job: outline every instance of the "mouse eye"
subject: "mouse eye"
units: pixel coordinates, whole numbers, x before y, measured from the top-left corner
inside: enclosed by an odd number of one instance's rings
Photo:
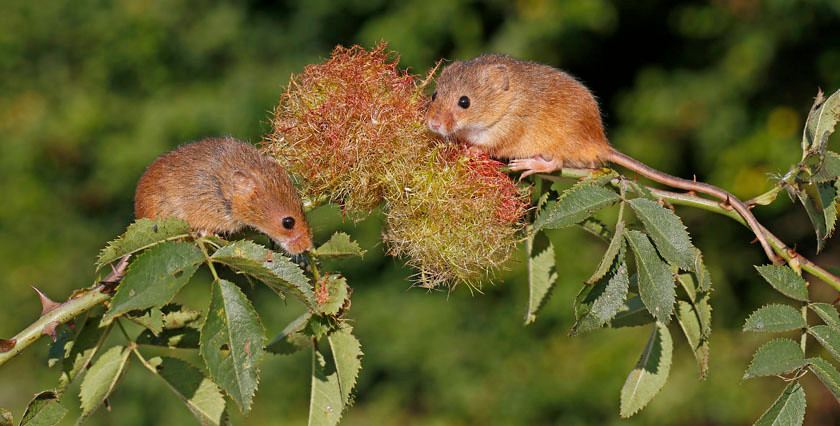
[[[431,99],[433,101],[435,101],[437,96],[437,91],[436,91],[432,94]]]
[[[295,219],[291,217],[284,217],[282,220],[282,225],[285,229],[289,229],[289,230],[293,228],[295,224]]]
[[[467,109],[470,105],[470,99],[466,96],[462,96],[458,101],[458,106],[464,109]]]

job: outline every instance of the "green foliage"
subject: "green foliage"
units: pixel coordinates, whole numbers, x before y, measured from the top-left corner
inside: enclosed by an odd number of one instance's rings
[[[200,352],[214,381],[237,403],[243,413],[250,411],[252,401],[259,383],[259,365],[263,359],[265,340],[265,332],[257,314],[247,298],[235,284],[225,280],[216,280],[213,285],[211,301],[207,318],[201,330]]]
[[[840,372],[829,362],[819,357],[818,357],[808,359],[808,367],[822,382],[826,387],[838,401],[840,404]]]
[[[804,301],[808,301],[808,295],[807,284],[804,279],[789,267],[784,265],[764,265],[762,266],[756,266],[756,268],[763,278],[782,294],[795,300]]]
[[[320,246],[315,250],[315,254],[320,258],[343,258],[356,256],[363,257],[366,251],[361,249],[357,242],[351,240],[348,234],[341,232],[335,232],[328,241]]]
[[[317,346],[313,346],[312,359],[312,378],[309,417],[309,425],[328,426],[337,425],[341,417],[344,407],[338,373],[334,364],[328,362]]]
[[[682,330],[697,361],[701,379],[705,379],[708,373],[709,367],[709,340],[706,332],[701,325],[700,319],[694,305],[685,301],[677,300],[676,318]]]
[[[328,336],[328,340],[331,350],[337,374],[339,387],[341,391],[342,401],[345,407],[349,406],[351,401],[350,397],[357,380],[359,372],[361,369],[361,358],[363,354],[359,340],[352,333],[352,328],[348,325],[344,325]]]
[[[837,360],[840,360],[840,330],[826,325],[819,325],[808,328],[808,332]]]
[[[793,381],[785,388],[780,396],[768,410],[756,421],[755,425],[802,425],[804,418],[806,405],[805,394],[803,389],[798,381]]]
[[[795,341],[785,338],[781,338],[772,340],[759,348],[753,355],[753,359],[743,377],[744,379],[763,376],[768,376],[781,374],[793,371],[802,367],[806,364],[804,354],[801,348]]]
[[[270,343],[266,346],[266,351],[277,354],[291,354],[303,349],[307,348],[312,345],[311,338],[304,334],[304,330],[308,323],[312,314],[311,312],[306,312],[300,316],[286,326],[282,332]]]
[[[14,419],[12,413],[7,410],[3,408],[0,408],[0,426],[14,426]]]
[[[814,155],[820,157],[824,156],[829,137],[833,133],[838,120],[840,120],[840,89],[826,99],[821,90],[818,94],[808,116],[802,140],[803,161],[807,155]]]
[[[342,306],[346,303],[349,293],[349,289],[345,278],[337,275],[325,276],[319,284],[321,291],[319,294],[319,310],[322,314],[329,315],[337,315]],[[320,295],[324,295],[323,299]]]
[[[97,358],[87,371],[81,385],[80,395],[82,412],[81,420],[91,415],[108,397],[114,389],[125,371],[131,354],[131,348],[117,345],[110,348]]]
[[[638,231],[625,230],[624,235],[635,256],[638,273],[638,291],[649,312],[659,321],[666,324],[669,322],[675,300],[674,275],[668,265],[660,258],[646,234]]]
[[[224,398],[216,384],[206,377],[196,368],[180,359],[167,357],[163,357],[150,360],[157,373],[188,407],[202,425],[219,425],[224,423],[225,417],[225,403]]]
[[[134,253],[170,239],[186,237],[191,229],[186,222],[177,218],[171,217],[164,220],[140,219],[129,226],[124,234],[111,242],[102,250],[96,263],[97,269],[126,255]]]
[[[830,326],[836,330],[840,330],[840,315],[837,310],[833,305],[825,303],[811,303],[807,306],[821,318],[826,325]]]
[[[530,236],[526,243],[529,249],[528,268],[529,298],[527,310],[525,317],[525,325],[532,323],[536,320],[536,315],[544,304],[552,288],[556,283],[558,276],[555,266],[555,254],[553,245],[549,243],[548,247],[539,254],[532,256],[530,254],[533,244],[533,236]]]
[[[692,244],[689,236],[679,217],[670,210],[655,202],[641,198],[635,198],[628,203],[645,226],[648,233],[652,238],[659,252],[663,258],[685,270],[692,270],[694,265],[695,248]]]
[[[21,419],[20,426],[50,426],[58,424],[68,411],[59,401],[59,396],[57,392],[53,390],[48,390],[40,393],[35,396],[27,407]],[[11,418],[8,422],[11,423]]]
[[[566,192],[556,201],[549,201],[545,207],[538,215],[534,222],[534,233],[544,228],[549,229],[554,229],[566,227],[582,221],[600,209],[614,203],[619,200],[619,195],[612,191],[596,185],[591,185],[584,182]]]
[[[619,253],[620,249],[625,247],[624,242],[624,220],[619,219],[616,226],[608,247],[597,269],[587,281],[587,283],[591,284],[602,278],[607,273],[615,258]]]
[[[599,328],[608,321],[613,318],[622,306],[627,297],[629,285],[629,276],[625,260],[626,252],[625,244],[620,241],[618,254],[613,258],[609,273],[592,285],[586,285],[581,290],[576,299],[575,304],[576,321],[569,335],[574,335]]]
[[[755,311],[748,317],[744,326],[744,331],[760,331],[779,332],[805,328],[807,325],[803,317],[802,313],[788,305],[775,304],[762,307]]]
[[[621,391],[621,400],[620,415],[626,418],[631,416],[646,406],[665,384],[669,374],[672,360],[673,344],[667,326],[660,322],[657,322],[638,362],[627,378]]]
[[[79,374],[85,370],[102,345],[110,330],[110,326],[103,328],[97,327],[100,321],[99,317],[89,318],[80,324],[72,345],[62,363],[62,370],[59,379],[58,389],[59,393],[63,392],[67,385],[75,379]]]

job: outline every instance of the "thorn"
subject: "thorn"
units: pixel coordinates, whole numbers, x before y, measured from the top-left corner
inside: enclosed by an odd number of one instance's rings
[[[118,283],[123,279],[125,270],[128,264],[128,260],[131,256],[130,254],[123,257],[118,263],[116,267],[112,266],[112,272],[99,283],[110,284]]]
[[[696,192],[692,190],[690,191],[688,191],[687,194],[691,196],[696,196]]]
[[[41,301],[42,305],[42,312],[40,316],[42,317],[53,310],[57,308],[60,304],[49,299],[45,294],[35,287],[31,285],[31,287],[38,295]]]
[[[57,340],[56,335],[56,329],[60,324],[59,322],[55,321],[54,321],[47,324],[42,331],[41,334],[42,335],[50,336],[53,340],[54,342]]]
[[[750,243],[750,244],[754,244],[759,241],[758,237],[755,237]]]
[[[693,180],[696,184],[697,181],[697,178],[695,173],[693,176]]]
[[[106,398],[103,400],[103,404],[108,412],[112,411],[111,410],[111,406],[110,402],[108,398]]]
[[[8,340],[4,339],[0,339],[0,353],[8,352],[14,348],[16,344],[16,339],[10,339]]]

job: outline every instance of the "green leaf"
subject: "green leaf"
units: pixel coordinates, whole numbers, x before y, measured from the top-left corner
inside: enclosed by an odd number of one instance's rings
[[[126,369],[131,352],[131,348],[122,346],[114,346],[109,349],[100,356],[91,366],[87,372],[81,384],[80,394],[82,413],[79,422],[94,412],[112,392],[120,378]]]
[[[673,343],[667,327],[662,322],[657,322],[646,346],[638,362],[627,378],[621,390],[621,398],[620,413],[621,417],[628,418],[646,406],[663,387],[669,374],[672,358]]]
[[[611,239],[608,247],[598,267],[591,277],[586,282],[591,284],[602,278],[608,271],[623,242],[624,221],[620,219],[616,224],[615,231]]]
[[[577,189],[589,186],[603,186],[619,176],[617,172],[611,169],[603,168],[598,169],[594,169],[585,177],[570,188],[569,190]],[[550,188],[553,192],[562,193],[565,183],[560,181],[555,181]]]
[[[817,252],[821,251],[825,244],[825,240],[828,236],[826,219],[824,210],[820,200],[818,191],[815,184],[808,184],[800,188],[795,194],[802,204],[813,225],[817,238]]]
[[[805,280],[789,267],[785,265],[764,265],[756,267],[761,276],[777,290],[784,295],[793,299],[801,301],[808,301],[808,297],[807,284]]]
[[[548,247],[542,252],[535,256],[531,256],[533,241],[533,236],[526,242],[529,255],[528,261],[529,299],[527,311],[525,318],[525,325],[532,323],[536,320],[536,315],[543,306],[556,282],[558,275],[555,269],[555,254],[553,244],[549,243]]]
[[[361,370],[361,359],[363,355],[359,341],[352,333],[352,328],[348,325],[344,325],[336,331],[328,335],[328,339],[336,369],[342,400],[345,407],[349,406],[351,400],[350,395],[356,383],[359,371]]]
[[[670,319],[675,299],[674,275],[666,263],[662,261],[647,236],[640,231],[625,230],[626,239],[634,252],[638,274],[639,293],[650,313],[658,320],[667,324]]]
[[[619,195],[613,191],[598,186],[588,185],[583,186],[579,184],[564,192],[558,200],[549,202],[543,210],[539,212],[533,226],[535,233],[543,228],[552,229],[567,227],[584,220],[600,209],[614,203],[620,199]]]
[[[832,151],[826,151],[822,166],[819,169],[811,178],[811,182],[825,182],[837,180],[840,175],[840,154]]]
[[[312,314],[311,312],[307,311],[286,326],[282,332],[270,343],[266,346],[266,351],[277,354],[291,354],[308,347],[312,345],[312,341],[311,337],[307,336],[303,333]]]
[[[784,338],[771,340],[756,350],[752,361],[744,375],[743,379],[756,377],[777,375],[789,372],[798,369],[806,364],[803,352],[798,343],[790,339]]]
[[[58,362],[64,359],[67,355],[67,351],[72,347],[75,334],[69,325],[66,323],[58,326],[55,331],[55,340],[49,343],[48,356],[48,366],[51,368]]]
[[[840,331],[840,316],[833,305],[826,303],[812,303],[808,305],[810,309],[818,315],[826,325],[830,326],[836,330]]]
[[[163,329],[175,329],[184,327],[195,322],[201,318],[201,312],[185,308],[177,304],[172,303],[164,306],[161,310],[163,314]]]
[[[59,394],[54,390],[49,390],[38,393],[31,401],[24,412],[20,425],[23,426],[50,426],[58,424],[68,411],[67,408],[59,403]]]
[[[229,266],[238,271],[249,275],[263,282],[279,294],[289,294],[299,299],[310,309],[317,310],[317,305],[308,280],[301,269],[288,258],[280,254],[271,251],[251,241],[242,240],[217,250],[211,257],[212,260]]]
[[[342,390],[339,383],[339,377],[333,362],[328,363],[324,356],[320,351],[317,345],[313,345],[312,374],[310,408],[308,425],[313,426],[334,426],[338,424],[344,409]]]
[[[188,407],[202,425],[218,425],[223,423],[225,416],[225,400],[221,392],[215,383],[190,364],[182,360],[168,357],[157,358],[159,362],[156,366],[157,373]]]
[[[803,424],[806,406],[805,393],[798,381],[793,381],[785,388],[780,396],[768,410],[756,421],[755,425],[759,426],[770,425],[774,426],[779,425],[799,425]]]
[[[149,249],[131,263],[111,302],[110,308],[102,320],[108,322],[118,315],[137,309],[143,309],[151,307],[160,307],[168,303],[189,280],[204,259],[202,252],[193,244],[184,242],[164,242]]]
[[[805,328],[807,325],[803,317],[801,312],[791,306],[779,304],[772,304],[760,308],[753,312],[746,321],[742,331],[760,331],[779,332]]]
[[[699,319],[702,333],[704,337],[708,339],[711,334],[711,321],[712,309],[710,301],[711,295],[709,291],[698,293],[693,304]]]
[[[609,321],[609,326],[613,328],[632,327],[646,325],[654,322],[655,320],[650,314],[639,296],[634,296],[624,302],[612,320]]]
[[[327,290],[326,298],[321,304],[319,300],[319,311],[327,315],[337,315],[342,306],[345,304],[349,293],[345,278],[339,275],[329,275],[323,277],[320,283],[321,286]]]
[[[157,308],[151,308],[144,311],[131,311],[127,313],[126,318],[137,324],[146,328],[155,335],[157,335],[161,333],[163,329],[163,314],[161,310]]]
[[[826,225],[826,233],[822,239],[827,239],[834,233],[836,225],[838,204],[838,198],[840,198],[840,191],[836,186],[836,182],[815,183],[817,193],[819,197],[819,204],[820,204]]]
[[[695,249],[691,242],[689,235],[679,217],[670,210],[653,201],[642,198],[636,198],[628,202],[644,225],[663,258],[685,270],[692,270],[694,265]]]
[[[569,335],[574,335],[590,331],[599,328],[614,317],[622,306],[627,296],[629,285],[629,279],[625,257],[626,249],[621,242],[619,252],[615,258],[608,274],[593,285],[585,285],[576,299],[575,308],[577,320]]]
[[[265,341],[265,332],[256,312],[247,298],[235,284],[225,280],[218,280],[213,283],[210,306],[206,320],[201,330],[200,345],[200,353],[204,359],[211,377],[238,405],[241,412],[247,413],[250,409],[253,398],[259,383],[259,365],[263,358]]]
[[[803,155],[803,159],[809,155],[823,155],[825,151],[829,137],[834,131],[835,126],[840,118],[840,89],[826,100],[820,91],[811,110],[807,119],[802,141]]]
[[[63,393],[67,386],[74,380],[86,369],[93,358],[97,353],[110,331],[110,327],[100,328],[98,325],[101,318],[97,316],[88,318],[81,326],[76,335],[70,348],[67,357],[62,360],[62,371],[59,379],[58,392]]]
[[[829,326],[823,325],[818,325],[809,328],[808,331],[813,337],[835,357],[835,359],[840,360],[840,331]]]
[[[357,242],[351,240],[348,234],[341,232],[336,232],[331,236],[330,240],[319,247],[315,250],[315,255],[320,258],[322,257],[343,258],[355,256],[363,257],[366,251],[361,249]]]
[[[693,273],[697,283],[697,287],[698,291],[707,291],[711,290],[711,276],[703,261],[701,250],[695,248]]]
[[[186,222],[177,218],[171,217],[165,220],[160,219],[154,220],[146,218],[140,219],[129,226],[124,234],[111,242],[102,250],[96,263],[97,271],[104,265],[121,258],[125,255],[139,251],[164,241],[189,235],[190,227]]]
[[[840,401],[840,373],[831,363],[820,357],[816,357],[808,359],[809,368],[823,383],[832,394],[839,403]]]
[[[137,344],[141,345],[166,347],[170,348],[193,349],[199,349],[200,333],[198,329],[191,326],[184,326],[186,327],[171,329],[166,329],[156,336],[149,330],[144,330],[136,339]]]
[[[709,351],[709,341],[703,335],[698,315],[694,307],[691,303],[680,300],[677,303],[676,317],[681,328],[697,361],[700,372],[700,380],[705,379],[708,373]]]

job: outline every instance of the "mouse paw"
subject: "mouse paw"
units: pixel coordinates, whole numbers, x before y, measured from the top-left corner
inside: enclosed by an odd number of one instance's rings
[[[556,160],[546,160],[541,157],[531,157],[533,158],[517,159],[511,160],[508,165],[512,171],[523,171],[520,177],[520,179],[536,173],[550,173],[561,168],[560,162]]]

